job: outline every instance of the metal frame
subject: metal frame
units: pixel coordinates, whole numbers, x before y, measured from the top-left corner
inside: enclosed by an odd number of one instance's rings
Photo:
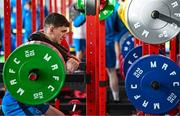
[[[20,46],[22,43],[22,9],[21,0],[16,0],[16,9],[18,9],[18,12],[16,12],[16,31],[17,29],[16,38],[16,44],[17,46],[16,47]]]
[[[65,17],[66,15],[66,0],[61,0],[61,15],[62,13]]]
[[[10,54],[11,52],[11,41],[10,37],[11,33],[11,27],[10,23],[11,13],[10,4],[10,0],[4,0],[4,45],[5,57],[5,61]]]
[[[32,0],[32,32],[35,32],[36,30],[36,0]]]
[[[54,0],[54,12],[58,12],[57,4],[57,0]]]
[[[177,48],[176,43],[177,38],[175,36],[174,38],[170,40],[170,51],[169,55],[171,56],[169,56],[171,60],[173,60],[175,63],[177,60],[177,55],[176,57],[177,53],[176,46]]]
[[[86,107],[86,115],[106,115],[106,86],[100,86],[100,82],[106,82],[105,63],[105,23],[104,21],[100,22],[99,17],[99,1],[97,1],[96,10],[96,15],[94,16],[87,16],[86,19],[86,31],[88,32],[86,35],[86,58],[87,56],[86,63],[86,72],[91,75],[91,83],[86,86],[87,97]]]
[[[43,0],[40,0],[40,29],[43,29],[43,25],[44,17],[44,9]]]
[[[52,0],[49,0],[49,13],[52,13]]]
[[[91,82],[86,85],[87,98],[86,107],[86,115],[106,115],[106,84],[101,84],[107,82],[106,76],[105,65],[105,22],[103,21],[99,21],[99,1],[97,1],[97,8],[96,12],[97,12],[95,16],[87,16],[87,24],[86,22],[87,32],[86,44],[87,46],[86,51],[86,55],[87,59],[86,64],[87,68],[86,69],[87,74],[91,75]],[[11,17],[10,0],[4,0],[4,34],[5,60],[10,55],[11,51],[11,38],[10,40],[11,30],[10,19]],[[17,35],[16,34],[17,42],[17,46],[21,45],[22,43],[22,10],[21,1],[17,0],[16,3],[16,7],[18,10],[16,17]],[[143,46],[143,55],[148,54],[158,54],[160,46],[159,45],[155,45],[149,44],[136,40],[134,44],[139,45],[141,42]],[[177,60],[177,56],[176,58],[177,53],[176,46],[176,38],[175,38],[170,41],[170,57],[175,63]],[[32,0],[32,32],[36,31],[36,0]],[[41,29],[42,27],[42,23],[44,19],[44,15],[43,0],[40,0],[40,11],[41,11],[40,15]],[[66,2],[65,0],[61,0],[62,6],[61,5],[61,10],[62,14],[66,15]],[[50,10],[48,11],[52,12],[52,0],[49,0],[50,4],[50,6],[49,4]],[[59,101],[57,101],[56,107],[59,107]],[[55,12],[57,11],[56,4],[57,4],[55,1]],[[180,109],[180,105],[179,104],[178,109]],[[178,59],[178,62],[180,62],[180,59]],[[179,45],[180,47],[180,42]],[[170,114],[172,113],[171,111]]]

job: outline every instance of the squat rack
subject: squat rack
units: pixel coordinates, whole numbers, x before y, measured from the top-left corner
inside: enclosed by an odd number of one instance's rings
[[[106,89],[107,85],[105,67],[105,21],[100,21],[99,18],[99,4],[100,4],[98,0],[91,0],[92,2],[96,2],[96,15],[94,16],[87,16],[86,19],[86,27],[88,34],[87,32],[86,41],[86,73],[90,75],[91,75],[91,82],[86,84],[86,91],[87,95],[86,100],[86,115],[106,115]],[[4,0],[4,36],[5,44],[4,42],[5,48],[5,60],[10,55],[11,51],[11,47],[10,32],[11,28],[10,23],[11,14],[10,7],[10,0]],[[22,10],[21,1],[17,0],[16,3],[17,12],[17,17],[18,19],[16,23],[17,29],[17,46],[21,45],[22,43]],[[32,0],[32,32],[36,31],[36,0]],[[40,24],[42,29],[42,23],[44,19],[43,6],[43,0],[40,0]],[[61,10],[62,14],[66,15],[66,2],[65,0],[61,0]],[[52,0],[49,0],[50,5],[49,6],[49,12],[52,12]],[[57,2],[55,2],[55,11],[57,11]]]

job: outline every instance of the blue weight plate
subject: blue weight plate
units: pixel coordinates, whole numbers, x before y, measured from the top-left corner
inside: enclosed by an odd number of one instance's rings
[[[130,37],[127,37],[122,45],[121,49],[121,53],[123,56],[124,57],[127,55],[130,50],[134,48],[134,37],[132,36],[128,36]]]
[[[129,36],[132,36],[130,32],[128,32],[124,33],[121,37],[119,42],[120,48],[121,51],[122,49],[122,45]]]
[[[177,106],[180,100],[179,98],[180,96],[180,69],[177,64],[170,60],[170,59],[163,56],[157,55],[149,55],[142,57],[135,61],[128,71],[126,77],[125,83],[127,96],[134,106],[139,110],[144,112],[148,114],[161,114],[166,113],[170,110]]]
[[[133,63],[134,62],[141,57],[142,57],[142,46],[137,46],[139,47],[134,48],[131,50],[129,52],[124,59],[123,70],[124,68],[124,74],[126,75],[127,72],[129,68]]]

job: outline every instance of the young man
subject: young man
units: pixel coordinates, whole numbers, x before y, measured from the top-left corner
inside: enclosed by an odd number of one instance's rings
[[[64,16],[57,13],[53,13],[49,15],[48,15],[45,20],[44,23],[44,33],[40,32],[34,33],[30,36],[29,41],[42,41],[52,45],[56,48],[58,49],[58,50],[62,55],[66,63],[66,65],[67,71],[72,72],[73,72],[77,69],[79,65],[79,61],[75,58],[73,56],[71,57],[68,52],[68,49],[67,44],[60,45],[65,41],[64,37],[68,31],[69,23],[65,17]],[[38,105],[34,106],[26,105],[17,101],[12,97],[8,91],[6,91],[4,98],[3,96],[2,107],[3,113],[6,115],[49,115],[58,115],[63,116],[64,114],[60,111],[56,109],[50,105],[46,104]]]

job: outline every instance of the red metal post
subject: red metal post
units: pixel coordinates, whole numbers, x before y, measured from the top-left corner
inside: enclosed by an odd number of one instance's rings
[[[16,31],[17,29],[16,38],[16,44],[17,46],[16,47],[20,46],[22,43],[22,9],[21,0],[16,0]]]
[[[61,15],[62,13],[65,17],[66,15],[66,0],[61,0]]]
[[[96,115],[96,110],[97,110],[95,106],[96,105],[95,98],[95,54],[96,56],[95,51],[95,49],[96,41],[94,40],[98,39],[96,34],[95,27],[96,29],[96,25],[95,21],[98,20],[97,17],[98,16],[87,16],[86,19],[86,32],[89,32],[86,35],[86,47],[87,45],[86,50],[86,70],[87,74],[90,74],[91,76],[91,83],[89,84],[87,84],[86,89],[87,94],[86,107],[86,115]]]
[[[170,59],[172,59],[175,63],[177,61],[177,57],[176,54],[177,56],[176,52],[177,54],[176,49],[176,37],[171,40],[170,41],[170,53],[169,51]]]
[[[69,0],[69,6],[71,6],[72,2],[72,0]]]
[[[32,0],[32,32],[35,32],[36,30],[36,0]]]
[[[52,13],[52,0],[49,0],[49,13]]]
[[[97,25],[97,33],[99,37],[99,38],[95,40],[97,41],[96,45],[98,44],[98,46],[96,46],[96,52],[97,50],[98,52],[96,56],[97,56],[97,61],[95,61],[99,64],[95,67],[97,67],[97,77],[96,75],[97,86],[96,84],[98,96],[96,96],[96,98],[99,103],[98,104],[99,109],[97,115],[104,116],[106,115],[106,93],[107,85],[105,84],[107,81],[106,75],[105,56],[105,48],[106,34],[105,25],[105,21],[100,21],[99,18],[99,14],[98,16],[100,9],[100,1],[97,1],[96,10],[96,14],[98,18]]]
[[[43,0],[40,0],[40,29],[43,29],[43,25],[44,17],[44,9]]]
[[[57,5],[57,0],[54,0],[54,12],[58,12]]]
[[[99,82],[106,82],[107,80],[106,76],[105,63],[105,21],[101,21],[99,24],[99,40],[98,38],[99,42],[99,55],[98,53],[99,59],[99,72],[98,70],[99,74]],[[99,115],[104,116],[106,115],[106,92],[107,86],[105,85],[101,86],[100,84],[99,89],[99,97],[98,95],[99,101]]]
[[[96,69],[98,64],[97,61],[98,58],[97,57],[99,50],[97,51],[96,52],[97,48],[96,48],[98,44],[97,45],[97,41],[99,38],[98,34],[99,32],[98,27],[97,25],[99,20],[99,16],[98,14],[94,16],[87,16],[86,19],[86,32],[89,32],[87,33],[86,34],[86,46],[87,44],[86,51],[86,72],[91,75],[91,83],[86,86],[87,91],[86,110],[86,115],[98,115],[99,105],[98,105],[99,103],[97,98],[99,97],[97,90],[97,86],[99,86],[99,83],[97,81],[99,77],[95,77],[97,76],[97,71],[100,71]]]
[[[148,54],[149,50],[148,52],[148,44],[144,42],[138,42],[142,44],[142,54],[143,56]]]
[[[105,23],[104,21],[100,22],[99,17],[99,1],[97,1],[97,8],[96,15],[94,16],[87,16],[86,19],[86,31],[88,32],[86,38],[86,44],[87,46],[86,51],[86,55],[87,59],[86,60],[86,72],[89,74],[91,74],[91,83],[86,85],[88,86],[86,87],[87,91],[87,96],[86,111],[86,115],[106,115],[106,87],[105,83],[106,83],[105,63]]]
[[[95,52],[94,50],[95,54],[95,83],[94,81],[95,85],[95,104],[96,102],[95,106],[96,110],[96,115],[100,115],[99,112],[100,105],[99,102],[99,96],[100,98],[99,89],[100,84],[99,75],[99,22],[100,22],[98,17],[98,20],[95,21],[96,25],[95,24],[96,28],[95,26],[96,30],[95,28],[96,33],[95,46]]]
[[[135,37],[134,44],[135,48],[136,46],[140,45],[140,40],[136,38]]]
[[[152,54],[159,54],[160,45],[158,43],[157,45],[153,44],[149,44],[148,48],[149,47],[148,51],[149,49],[149,52],[147,53]]]
[[[5,57],[5,61],[10,54],[11,52],[11,38],[10,40],[11,29],[10,20],[11,16],[10,1],[11,0],[4,0],[4,45]]]

